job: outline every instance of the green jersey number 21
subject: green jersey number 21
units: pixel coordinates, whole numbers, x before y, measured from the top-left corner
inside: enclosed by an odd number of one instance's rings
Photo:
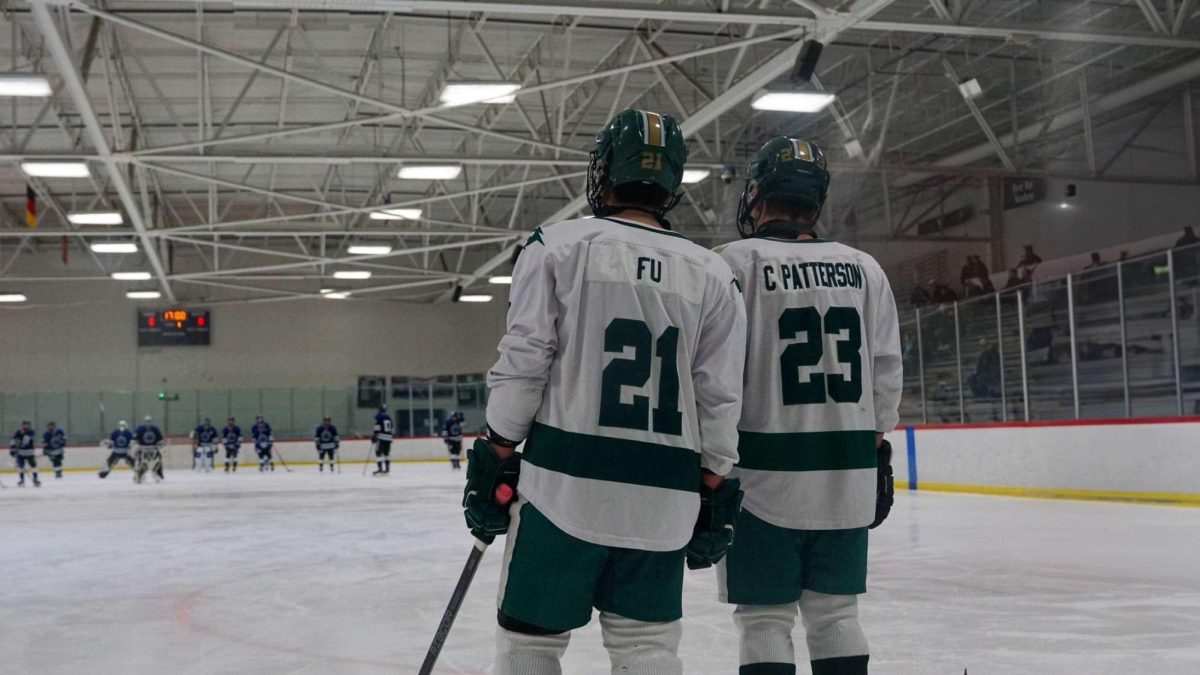
[[[679,328],[667,327],[656,341],[645,321],[618,318],[611,321],[605,330],[604,349],[606,353],[624,353],[626,348],[633,348],[633,358],[614,358],[603,370],[599,426],[625,428],[674,435],[682,435],[682,416],[679,406],[680,391],[677,362]],[[635,395],[630,403],[623,403],[621,399],[622,387],[643,388],[651,378],[652,360],[656,355],[661,361],[657,406],[651,412],[649,396]]]
[[[861,316],[855,307],[830,307],[822,318],[816,307],[789,308],[783,312],[778,322],[780,340],[795,340],[803,333],[806,341],[789,344],[780,356],[783,405],[824,404],[829,398],[838,403],[858,403],[862,394],[862,361],[861,357],[862,337]],[[807,382],[801,380],[800,369],[819,366],[825,351],[825,335],[840,336],[844,330],[847,338],[837,340],[835,348],[837,363],[849,365],[849,374],[812,372]]]

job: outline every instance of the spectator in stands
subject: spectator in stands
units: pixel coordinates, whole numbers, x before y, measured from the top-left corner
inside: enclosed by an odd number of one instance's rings
[[[1119,258],[1123,267],[1123,280],[1127,289],[1151,285],[1155,282],[1154,257],[1131,260],[1128,251],[1120,251]]]
[[[975,297],[992,291],[987,268],[979,256],[969,255],[966,264],[962,269],[960,278],[966,297]]]
[[[1024,245],[1024,253],[1017,266],[1022,281],[1027,282],[1032,282],[1034,273],[1042,260],[1034,251],[1032,245]]]
[[[922,284],[918,284],[913,287],[910,298],[910,304],[917,308],[924,307],[932,303],[933,299],[929,291]]]
[[[1080,293],[1081,302],[1090,303],[1107,302],[1116,300],[1118,296],[1116,273],[1111,269],[1105,269],[1106,264],[1102,259],[1099,252],[1092,252],[1091,261],[1080,277],[1081,284]]]
[[[1192,226],[1186,226],[1183,231],[1184,232],[1180,239],[1175,242],[1174,246],[1178,248],[1200,243],[1200,237],[1197,237]]]
[[[933,284],[932,297],[935,303],[943,304],[957,302],[959,298],[958,294],[946,284],[940,281]]]
[[[976,277],[980,280],[984,293],[995,293],[995,285],[991,282],[989,269],[980,256],[976,255],[975,260]]]
[[[993,342],[983,339],[981,342],[982,350],[977,360],[975,372],[968,377],[967,383],[971,391],[976,398],[995,398],[999,396],[1000,390],[1000,357],[998,346]]]
[[[966,259],[966,263],[962,268],[960,272],[960,283],[963,288],[966,297],[973,297],[982,293],[982,291],[978,283],[974,261],[975,256],[969,255]]]
[[[1008,277],[1005,286],[1005,290],[1012,289],[1020,286],[1027,282],[1021,280],[1018,270],[1014,268],[1015,269],[1009,270]]]
[[[1186,226],[1183,235],[1175,243],[1175,248],[1189,248],[1185,251],[1173,252],[1177,278],[1188,281],[1190,285],[1195,285],[1195,278],[1200,270],[1200,247],[1196,247],[1200,240],[1195,234],[1192,226]]]

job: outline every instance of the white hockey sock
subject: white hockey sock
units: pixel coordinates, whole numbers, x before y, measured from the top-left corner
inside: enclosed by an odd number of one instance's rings
[[[858,621],[857,595],[828,595],[805,590],[802,595],[799,604],[810,656],[813,661],[832,658],[868,655],[867,641]]]
[[[497,651],[494,675],[562,675],[562,670],[560,661],[566,650],[570,637],[569,632],[551,635],[532,635],[511,631],[501,627],[497,627]]]
[[[782,605],[738,605],[734,613],[734,621],[740,632],[740,665],[772,663],[777,664],[795,664],[795,653],[792,633],[798,611],[796,602]]]
[[[613,674],[646,675],[683,675],[682,664],[678,656],[678,648],[682,633],[682,624],[679,620],[663,623],[654,623],[638,621],[607,612],[600,612],[600,621],[604,644],[610,655]]]

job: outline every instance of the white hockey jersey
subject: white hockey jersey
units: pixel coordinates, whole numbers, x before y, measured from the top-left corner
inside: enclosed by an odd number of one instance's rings
[[[561,530],[594,544],[653,551],[679,550],[689,540],[697,517],[702,467],[724,476],[735,464],[745,345],[745,307],[731,270],[717,255],[673,232],[622,220],[597,218],[566,221],[536,231],[529,239],[514,272],[506,334],[499,346],[500,358],[488,374],[487,424],[506,439],[526,440],[519,492]]]
[[[902,386],[902,367],[897,312],[891,286],[875,259],[847,245],[819,240],[755,238],[717,247],[743,286],[748,318],[748,339],[743,410],[739,427],[739,464],[731,475],[740,477],[745,494],[743,507],[767,522],[784,528],[825,530],[864,527],[874,519],[877,459],[874,434],[895,429]]]

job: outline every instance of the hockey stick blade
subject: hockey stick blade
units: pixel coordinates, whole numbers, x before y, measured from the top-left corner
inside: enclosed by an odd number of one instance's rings
[[[424,661],[419,671],[419,675],[431,675],[435,664],[448,637],[452,626],[477,571],[488,544],[476,539],[472,549],[445,611],[438,626]]]

